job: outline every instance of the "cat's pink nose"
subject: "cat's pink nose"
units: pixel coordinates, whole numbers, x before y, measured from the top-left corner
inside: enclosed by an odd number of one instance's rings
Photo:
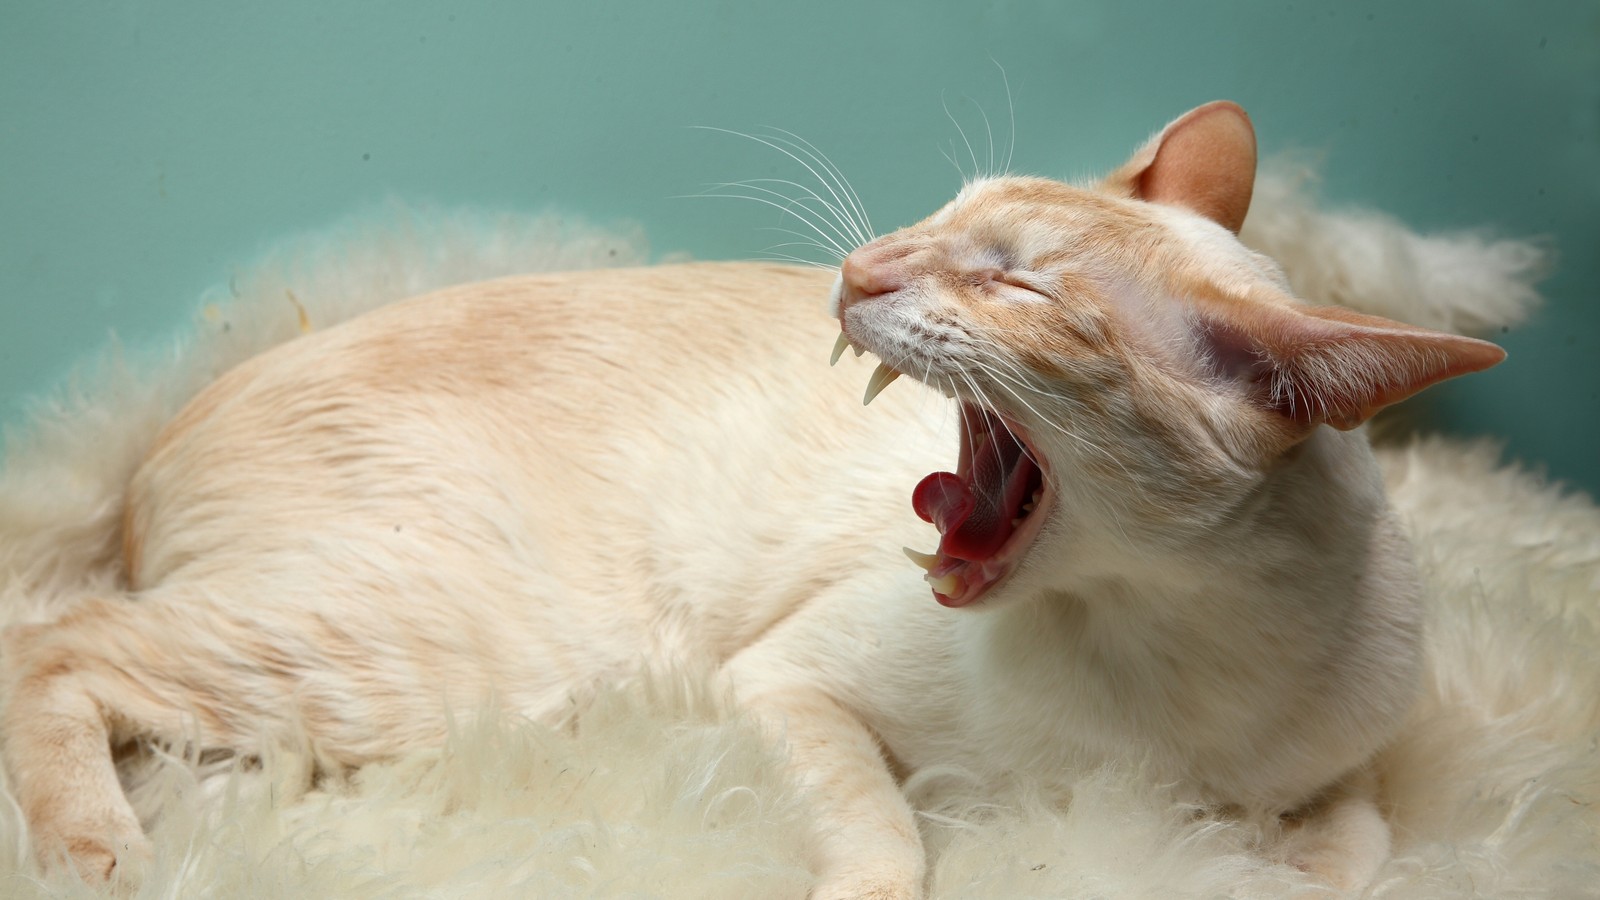
[[[895,264],[904,258],[904,251],[874,243],[860,248],[848,255],[841,265],[840,313],[855,303],[897,290],[905,286],[905,267]]]

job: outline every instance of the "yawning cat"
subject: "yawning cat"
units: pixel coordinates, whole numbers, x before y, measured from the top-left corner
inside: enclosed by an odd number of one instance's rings
[[[982,778],[1082,770],[1129,756],[1198,805],[1287,827],[1277,853],[1339,885],[1365,882],[1389,848],[1368,761],[1406,714],[1421,668],[1417,575],[1359,425],[1379,409],[1442,379],[1489,367],[1504,355],[1490,344],[1293,299],[1276,265],[1237,242],[1254,183],[1255,136],[1239,107],[1217,102],[1185,114],[1098,185],[1013,177],[978,179],[927,220],[862,245],[832,274],[772,265],[706,264],[523,277],[460,287],[384,308],[274,349],[226,373],[169,424],[129,487],[123,535],[126,593],[88,598],[52,624],[9,627],[3,636],[5,760],[40,856],[103,877],[147,847],[112,766],[111,745],[130,739],[183,740],[246,752],[305,733],[323,759],[350,767],[443,740],[447,711],[497,701],[539,719],[567,715],[573,694],[655,663],[707,663],[782,745],[815,806],[813,898],[917,897],[925,858],[899,779],[932,766],[958,766]],[[831,340],[882,361],[854,377],[825,365]],[[884,387],[904,373],[935,392]]]

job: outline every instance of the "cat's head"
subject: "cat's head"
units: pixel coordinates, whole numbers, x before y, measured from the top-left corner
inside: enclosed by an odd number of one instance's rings
[[[943,534],[934,554],[911,554],[925,568],[940,603],[969,605],[1005,583],[1044,535],[1054,538],[1108,534],[1145,546],[1176,540],[1226,519],[1279,463],[1322,426],[1351,430],[1381,408],[1446,378],[1490,367],[1505,355],[1492,344],[1294,299],[1275,263],[1243,246],[1235,236],[1248,212],[1256,161],[1254,132],[1242,109],[1218,101],[1181,116],[1098,185],[1075,186],[1041,178],[1003,177],[974,181],[930,218],[860,246],[844,260],[833,300],[845,340],[883,360],[867,398],[897,373],[908,374],[956,398],[961,410],[962,444],[955,472],[933,473],[914,488],[914,507]]]

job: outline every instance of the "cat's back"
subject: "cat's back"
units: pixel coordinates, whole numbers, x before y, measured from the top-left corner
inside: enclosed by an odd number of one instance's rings
[[[275,348],[223,375],[170,422],[130,486],[124,539],[129,580],[136,589],[174,580],[228,584],[303,581],[320,572],[329,586],[368,582],[377,593],[483,593],[533,581],[560,596],[740,596],[754,618],[728,624],[730,641],[791,601],[771,594],[779,585],[846,577],[863,528],[918,528],[903,492],[947,454],[936,443],[939,407],[918,391],[891,391],[864,411],[860,404],[870,364],[850,357],[830,371],[826,355],[838,328],[825,312],[831,273],[773,265],[695,264],[521,277],[458,287],[388,307]],[[798,561],[834,560],[835,570],[812,574]],[[451,585],[448,578],[470,572],[471,586]]]
[[[529,399],[532,386],[541,404],[576,394],[590,402],[612,393],[634,398],[649,387],[604,373],[650,375],[674,368],[691,369],[692,353],[715,353],[736,367],[745,355],[765,360],[811,352],[806,339],[827,340],[829,325],[823,312],[831,277],[827,273],[787,266],[732,263],[699,264],[527,275],[456,286],[388,306],[270,349],[230,370],[199,394],[166,428],[149,455],[155,462],[166,449],[219,426],[244,425],[251,416],[269,418],[289,409],[298,414],[332,396],[378,405],[395,397],[444,396],[490,405]]]
[[[762,366],[778,368],[827,346],[826,274],[779,266],[697,264],[522,276],[455,287],[389,306],[271,349],[226,372],[188,404],[160,434],[129,489],[126,537],[127,560],[134,584],[159,579],[176,562],[208,554],[222,511],[250,511],[256,527],[311,528],[309,506],[324,505],[342,522],[381,512],[417,518],[411,507],[439,496],[476,493],[490,480],[494,491],[537,489],[547,506],[553,493],[539,488],[572,483],[575,467],[597,468],[639,432],[617,426],[644,419],[670,430],[676,407],[702,404]],[[707,384],[718,372],[723,386]]]

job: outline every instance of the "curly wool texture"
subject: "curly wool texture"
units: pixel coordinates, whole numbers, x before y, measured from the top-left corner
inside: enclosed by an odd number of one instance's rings
[[[1316,304],[1338,305],[1420,326],[1459,334],[1480,335],[1523,321],[1540,303],[1535,285],[1550,265],[1549,252],[1537,242],[1500,238],[1479,231],[1421,235],[1381,212],[1359,208],[1326,211],[1317,205],[1315,170],[1287,159],[1268,160],[1256,184],[1251,210],[1239,235],[1245,244],[1276,259],[1284,267],[1295,296]]]
[[[633,683],[599,689],[571,726],[559,729],[485,711],[462,711],[446,746],[345,773],[316,776],[310,754],[284,751],[248,764],[146,749],[125,758],[122,769],[158,851],[138,896],[805,897],[805,807],[747,721],[691,673],[643,673]],[[1395,504],[1411,528],[1428,582],[1430,664],[1424,696],[1402,734],[1379,762],[1396,831],[1395,849],[1371,896],[1600,897],[1600,610],[1600,510],[1499,461],[1494,447],[1425,440],[1381,451]],[[219,371],[309,326],[316,328],[435,286],[517,272],[645,262],[643,240],[546,217],[491,217],[397,208],[284,247],[235,282],[227,300],[203,308],[197,333],[163,356],[132,363],[113,353],[36,412],[30,428],[12,436],[0,485],[0,622],[47,619],[90,588],[115,582],[122,487],[162,422]],[[1295,870],[1261,855],[1248,828],[1174,803],[1130,762],[1049,782],[1023,779],[1003,794],[977,792],[956,772],[921,772],[907,789],[922,813],[933,897],[1327,896]],[[1539,251],[1520,243],[1421,237],[1370,213],[1318,214],[1291,180],[1264,180],[1247,233],[1282,260],[1303,296],[1431,325],[1480,330],[1519,318],[1530,304]],[[9,897],[97,895],[66,875],[41,876],[30,861],[20,816],[8,796],[0,806],[0,883]],[[1324,256],[1326,242],[1367,248]]]

